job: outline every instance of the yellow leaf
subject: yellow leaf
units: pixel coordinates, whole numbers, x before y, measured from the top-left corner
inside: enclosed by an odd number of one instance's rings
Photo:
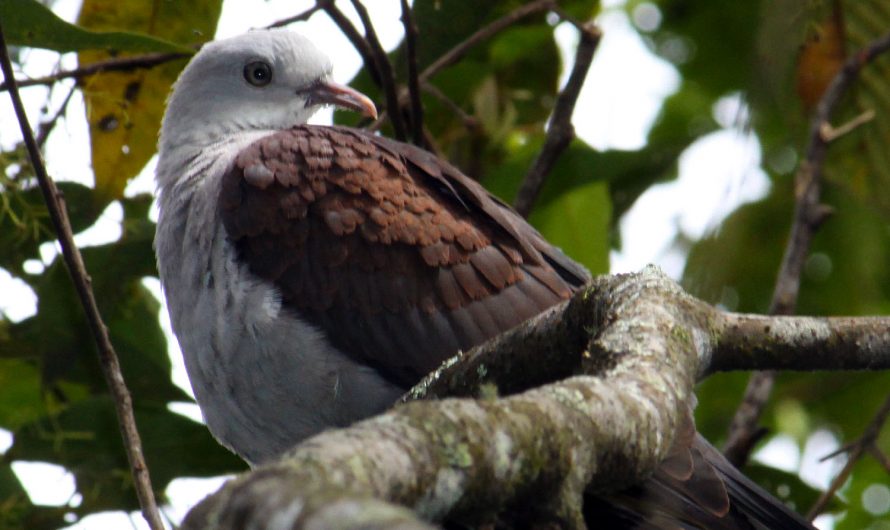
[[[138,174],[156,151],[157,137],[167,95],[171,85],[186,62],[181,59],[150,68],[130,71],[101,73],[83,79],[81,87],[84,96],[90,133],[92,162],[98,192],[103,199],[110,200],[120,197],[128,181]],[[182,44],[193,44],[212,39],[221,9],[221,0],[200,0],[192,2],[179,2],[139,0],[85,0],[78,21],[79,25],[92,30],[126,30],[156,36]],[[113,58],[112,53],[91,50],[78,53],[79,64],[84,65]]]

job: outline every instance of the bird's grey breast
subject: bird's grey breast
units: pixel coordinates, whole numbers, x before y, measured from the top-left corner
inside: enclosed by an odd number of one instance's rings
[[[256,277],[240,259],[234,246],[229,242],[217,208],[221,178],[239,151],[261,136],[253,132],[207,146],[192,157],[180,156],[180,166],[169,163],[179,154],[162,152],[158,179],[162,183],[159,218],[155,242],[160,276],[169,308],[173,328],[181,347],[192,386],[208,427],[222,443],[253,464],[280,454],[298,441],[327,427],[344,425],[384,409],[403,391],[384,380],[375,370],[357,363],[333,347],[322,332],[281,307],[280,294],[274,285]],[[160,172],[177,171],[177,176],[164,175]]]

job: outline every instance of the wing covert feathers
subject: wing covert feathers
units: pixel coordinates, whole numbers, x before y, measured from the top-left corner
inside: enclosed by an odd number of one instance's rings
[[[241,152],[223,179],[219,203],[226,232],[254,274],[279,286],[285,306],[334,336],[344,351],[353,352],[398,382],[410,385],[458,349],[466,349],[521,322],[567,297],[588,279],[585,271],[562,275],[551,263],[556,259],[572,263],[513,212],[461,172],[424,151],[353,129],[303,126],[266,136]],[[398,324],[410,319],[411,327]]]

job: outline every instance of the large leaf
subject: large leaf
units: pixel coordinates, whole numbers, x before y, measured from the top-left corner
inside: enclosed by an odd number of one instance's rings
[[[102,49],[111,52],[131,51],[138,52],[192,52],[189,48],[168,40],[131,32],[119,31],[91,31],[65,22],[37,0],[3,0],[0,4],[0,20],[2,20],[4,33],[8,44],[50,49],[61,52],[65,52],[92,49]]]
[[[166,98],[172,84],[185,64],[184,59],[147,69],[96,74],[85,79],[82,88],[85,99],[90,132],[92,161],[96,182],[96,188],[102,198],[109,199],[119,197],[129,179],[138,174],[156,150],[157,138]],[[221,7],[221,0],[204,0],[193,2],[153,2],[145,0],[87,0],[83,4],[78,22],[84,27],[99,30],[115,28],[143,32],[184,44],[212,38]],[[102,51],[82,51],[78,58],[81,65],[109,59],[113,55]]]

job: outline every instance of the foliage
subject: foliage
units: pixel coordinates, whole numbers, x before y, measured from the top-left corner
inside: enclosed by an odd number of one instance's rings
[[[709,0],[662,0],[656,3],[663,17],[659,27],[643,35],[652,49],[674,64],[683,78],[678,91],[666,100],[643,148],[632,152],[600,152],[576,139],[552,171],[531,218],[547,237],[597,273],[606,272],[617,220],[652,184],[675,178],[679,155],[694,142],[719,128],[711,109],[720,98],[742,93],[752,112],[747,126],[758,134],[773,187],[769,197],[736,210],[716,233],[693,245],[684,280],[693,293],[740,310],[764,312],[782,251],[793,204],[789,160],[800,160],[812,102],[838,64],[837,49],[850,53],[890,26],[890,11],[883,0],[725,2]],[[86,325],[63,266],[57,259],[38,275],[25,272],[23,262],[39,257],[38,246],[53,239],[46,212],[21,148],[0,155],[0,266],[32,287],[39,297],[38,314],[16,324],[0,318],[0,427],[14,432],[15,442],[0,464],[0,527],[53,528],[65,525],[65,513],[80,517],[101,510],[137,507],[112,408]],[[68,183],[61,184],[75,231],[91,226],[111,201],[119,201],[124,211],[123,234],[117,242],[84,249],[84,258],[131,390],[154,485],[160,494],[176,476],[208,476],[241,470],[245,466],[214,442],[203,427],[170,411],[169,404],[190,399],[170,381],[164,341],[157,319],[158,306],[141,279],[156,275],[151,243],[155,227],[148,219],[149,197],[122,198],[122,189],[153,154],[163,101],[183,61],[151,69],[90,77],[79,86],[87,99],[96,189]],[[557,92],[560,60],[551,25],[543,14],[527,18],[474,48],[462,61],[440,72],[429,80],[472,119],[469,124],[442,100],[424,92],[425,122],[439,152],[509,202],[544,140],[545,126]],[[887,146],[890,142],[890,57],[870,67],[842,110],[840,120],[874,109],[875,118],[831,146],[825,201],[837,211],[818,234],[803,283],[800,312],[812,314],[871,314],[889,311],[887,208]],[[1,0],[0,16],[13,44],[79,52],[82,65],[109,57],[111,52],[171,51],[211,36],[221,7],[218,0],[193,2],[85,1],[79,27],[66,24],[32,0]],[[796,423],[795,437],[801,445],[815,429],[828,429],[843,441],[857,437],[886,394],[888,374],[783,375],[765,421],[775,431]],[[520,1],[414,0],[415,18],[421,34],[418,62],[421,70],[481,26],[522,5]],[[73,472],[83,501],[76,507],[34,507],[8,466],[13,460],[39,460],[60,464]],[[716,375],[701,386],[698,423],[707,436],[719,443],[744,386],[745,374]],[[874,460],[859,462],[845,494],[849,509],[837,528],[864,528],[878,519],[862,509],[859,494],[887,476]],[[792,474],[760,466],[751,470],[768,487],[788,485],[788,499],[802,509],[810,505],[816,492]],[[589,0],[559,2],[576,17],[590,18],[598,7]],[[379,102],[385,98],[364,72],[352,84]],[[401,46],[390,55],[404,80],[405,51]],[[644,2],[630,0],[624,8],[631,16]],[[356,116],[337,114],[339,123],[355,124]],[[890,449],[886,434],[880,447]]]

